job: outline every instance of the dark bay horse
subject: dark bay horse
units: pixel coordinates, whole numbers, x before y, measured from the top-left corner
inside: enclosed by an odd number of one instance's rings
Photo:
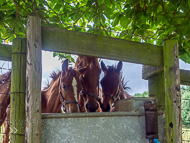
[[[53,72],[51,75],[52,79],[51,83],[45,89],[41,91],[42,112],[43,113],[62,113],[61,106],[64,105],[66,113],[80,112],[79,111],[79,105],[75,98],[73,86],[73,81],[76,77],[76,71],[73,69],[68,67],[68,60],[65,60],[62,65],[62,71],[61,71],[57,73]],[[9,139],[10,125],[10,108],[11,107],[7,108],[9,106],[10,102],[10,82],[4,82],[6,81],[10,81],[11,79],[10,72],[6,74],[2,75],[1,74],[0,79],[4,79],[0,81],[0,93],[5,96],[0,96],[0,102],[3,107],[6,106],[5,110],[1,110],[0,114],[1,124],[2,125],[4,121],[5,130],[5,134],[3,136],[3,143],[8,143]],[[3,76],[4,78],[1,77]]]
[[[75,69],[80,72],[78,76],[77,83],[77,92],[78,100],[81,106],[80,111],[83,112],[101,112],[100,104],[99,89],[99,78],[101,71],[100,64],[99,66],[98,58],[91,57],[87,56],[82,56],[80,55],[77,59],[75,65]]]
[[[125,91],[126,88],[130,88],[128,87],[124,87],[124,85],[121,78],[121,72],[120,72],[122,68],[122,62],[119,62],[117,66],[118,67],[110,66],[106,67],[103,61],[101,61],[101,67],[104,73],[104,77],[102,78],[100,84],[101,82],[102,90],[102,102],[101,107],[103,112],[106,112],[113,111],[112,105],[113,105],[115,101],[124,99],[132,97]]]

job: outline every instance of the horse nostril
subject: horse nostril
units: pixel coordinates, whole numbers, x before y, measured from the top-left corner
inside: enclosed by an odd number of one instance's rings
[[[99,104],[97,102],[97,108],[96,111],[99,107]]]
[[[87,102],[86,107],[87,111],[89,108],[89,104]]]
[[[105,112],[109,112],[110,110],[110,105],[108,103],[106,106],[102,105],[101,108],[102,106],[102,111]]]

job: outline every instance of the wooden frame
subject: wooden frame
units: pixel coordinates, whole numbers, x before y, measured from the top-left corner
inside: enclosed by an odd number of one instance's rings
[[[179,95],[180,95],[180,76],[182,79],[181,83],[189,84],[190,82],[185,76],[190,76],[190,71],[179,70],[177,44],[176,40],[169,40],[164,43],[164,46],[157,46],[149,44],[128,41],[114,38],[110,38],[103,36],[99,36],[92,34],[77,32],[56,28],[45,27],[41,26],[40,19],[34,16],[30,16],[28,19],[27,36],[27,69],[26,74],[27,80],[26,117],[26,138],[27,142],[41,142],[41,97],[40,99],[41,91],[41,50],[44,50],[60,52],[78,54],[99,57],[136,63],[156,66],[160,66],[159,70],[153,71],[149,74],[142,76],[149,79],[149,87],[150,95],[158,97],[158,104],[161,109],[165,110],[166,121],[166,142],[171,142],[172,141],[176,143],[181,142],[181,120],[179,115],[181,115],[179,110],[181,106]],[[11,52],[12,54],[11,46],[0,44],[0,60],[11,60]],[[181,75],[179,75],[179,71],[181,71]],[[172,77],[172,80],[169,78]],[[162,90],[158,89],[162,88]]]

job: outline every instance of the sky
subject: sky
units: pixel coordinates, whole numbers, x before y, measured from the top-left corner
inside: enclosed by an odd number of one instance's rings
[[[127,92],[131,95],[133,95],[136,93],[143,93],[144,91],[148,91],[148,81],[143,79],[142,78],[142,66],[141,64],[137,64],[125,62],[123,62],[122,72],[126,82],[127,80],[128,82],[128,84],[127,84],[131,89],[132,90]],[[58,57],[53,57],[53,52],[43,51],[42,52],[42,85],[41,89],[42,88],[46,86],[47,79],[50,83],[51,81],[50,74],[54,71],[62,70],[61,69],[62,65],[60,60],[58,60]],[[11,67],[11,62],[8,62],[0,61],[0,68],[10,69]],[[180,60],[179,62],[180,66],[180,69],[190,70],[190,64],[184,63],[184,62]],[[106,66],[109,65],[117,65],[118,61],[104,59],[100,59],[103,60]],[[6,70],[0,69],[0,75],[8,71]],[[101,73],[100,77],[100,81],[103,76],[103,73]],[[74,56],[75,60],[77,57],[75,54]]]
[[[123,62],[123,65],[122,70],[125,81],[128,81],[128,85],[131,89],[132,90],[127,92],[131,95],[133,95],[136,93],[143,93],[144,91],[148,91],[148,81],[143,79],[142,78],[142,66],[141,64],[137,64],[125,62]],[[53,59],[53,54],[52,52],[42,51],[42,89],[45,85],[45,83],[47,80],[47,78],[50,82],[51,80],[49,77],[51,72],[52,73],[54,71],[61,70],[61,61],[58,60],[58,57],[54,57]],[[105,59],[100,59],[103,60],[106,66],[109,65],[117,65],[118,61],[111,60]],[[190,70],[190,64],[184,63],[184,62],[180,60],[179,65],[180,63],[180,69]],[[100,79],[100,81],[103,76],[103,73],[101,73]],[[77,56],[74,57],[77,58]]]

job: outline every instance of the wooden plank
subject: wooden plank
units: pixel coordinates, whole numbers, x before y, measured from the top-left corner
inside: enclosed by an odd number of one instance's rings
[[[163,66],[163,50],[162,46],[158,46],[150,44],[124,40],[115,38],[111,38],[103,36],[86,33],[78,32],[71,31],[63,29],[47,27],[42,26],[42,48],[43,50],[59,52],[70,53],[80,55],[85,55],[98,57],[129,62],[141,64],[153,65],[158,66]]]
[[[164,42],[163,52],[164,56],[164,70],[165,90],[165,116],[166,136],[166,143],[181,143],[182,141],[182,131],[181,112],[181,102],[180,83],[180,73],[179,66],[178,47],[178,41],[176,40],[168,40]]]
[[[163,71],[165,69],[162,67],[150,66],[144,65],[142,71],[142,78],[144,79],[148,79],[157,74]],[[186,85],[190,86],[190,70],[186,70],[180,69],[180,84],[185,85]]]
[[[162,67],[154,66],[143,65],[142,72],[142,79],[147,79],[152,76],[157,74],[158,73],[163,71],[163,67],[161,66]]]
[[[180,75],[181,83],[182,85],[186,85],[190,86],[190,70],[184,70],[180,69]]]
[[[27,20],[27,60],[26,81],[26,87],[27,85],[26,91],[27,95],[26,96],[26,143],[40,143],[42,142],[41,129],[41,79],[42,75],[41,48],[41,20],[37,17],[33,16],[29,16]]]
[[[10,127],[13,131],[10,134],[10,142],[13,143],[25,143],[25,102],[26,82],[26,50],[27,50],[26,46],[27,44],[26,39],[25,39],[18,38],[13,40],[12,59],[12,64],[11,83],[11,91],[10,102],[11,106],[10,111]]]
[[[12,61],[11,60],[12,46],[10,45],[0,44],[0,60],[8,61]]]
[[[164,112],[165,106],[165,93],[164,78],[164,73],[163,71],[159,73],[148,78],[148,82],[149,94],[150,97],[157,97],[157,102],[158,108],[159,110],[163,110]]]

